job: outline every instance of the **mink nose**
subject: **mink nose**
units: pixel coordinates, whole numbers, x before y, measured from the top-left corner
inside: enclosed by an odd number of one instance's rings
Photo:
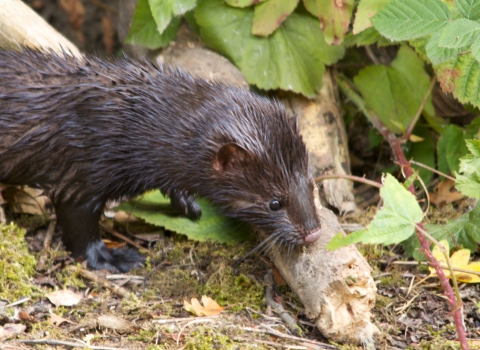
[[[310,244],[316,242],[320,236],[321,232],[321,228],[319,227],[311,231],[310,232],[304,239],[305,243]]]

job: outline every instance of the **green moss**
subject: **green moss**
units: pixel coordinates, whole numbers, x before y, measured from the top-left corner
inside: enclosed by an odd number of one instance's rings
[[[29,253],[24,237],[25,231],[12,224],[8,225],[0,224],[0,298],[12,301],[24,296],[37,297],[43,295],[43,292],[31,283],[35,271],[36,263],[36,258]]]

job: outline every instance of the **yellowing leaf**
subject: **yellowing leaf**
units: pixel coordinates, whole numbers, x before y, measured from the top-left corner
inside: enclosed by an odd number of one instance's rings
[[[220,314],[226,307],[222,307],[212,299],[206,296],[202,296],[203,307],[200,303],[197,298],[192,298],[190,303],[186,300],[184,300],[184,309],[198,316],[212,316]]]
[[[470,255],[470,250],[466,249],[460,249],[453,254],[450,258],[450,262],[453,269],[459,269],[472,271],[480,273],[480,262],[475,262],[469,263]],[[454,274],[458,282],[473,283],[480,283],[480,276],[466,272],[462,271],[454,271]],[[439,261],[441,265],[445,266],[447,265],[446,260],[444,255],[438,246],[435,246],[432,251],[435,258]],[[439,242],[449,253],[449,246],[447,240],[443,240]],[[449,270],[447,268],[443,268],[446,277],[450,278],[451,275]],[[430,272],[431,272],[430,276],[435,276],[436,272],[434,268],[429,267]]]

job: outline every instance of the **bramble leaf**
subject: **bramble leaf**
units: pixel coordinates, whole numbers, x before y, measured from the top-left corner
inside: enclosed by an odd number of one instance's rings
[[[460,48],[471,45],[479,37],[480,29],[480,23],[470,20],[462,18],[451,22],[444,26],[441,32],[440,38],[438,43],[440,47],[451,48]]]
[[[371,20],[375,28],[383,35],[392,40],[400,41],[413,39],[428,35],[437,31],[447,24],[451,18],[451,14],[446,5],[438,0],[394,0],[389,3],[380,10]]]
[[[384,202],[384,207],[378,210],[374,218],[367,229],[355,232],[344,238],[337,234],[327,246],[328,249],[335,249],[350,244],[358,242],[369,243],[376,243],[389,244],[401,242],[415,233],[415,225],[421,222],[422,218],[422,211],[415,197],[407,190],[391,175],[387,174],[385,178],[384,185],[380,190],[380,194]]]

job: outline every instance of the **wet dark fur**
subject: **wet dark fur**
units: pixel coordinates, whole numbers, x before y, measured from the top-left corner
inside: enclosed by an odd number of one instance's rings
[[[304,238],[320,226],[313,202],[314,184],[308,169],[307,151],[296,126],[290,122],[281,104],[240,89],[195,78],[185,73],[164,67],[159,69],[145,62],[140,63],[127,60],[104,62],[89,56],[85,63],[73,58],[66,59],[25,49],[21,52],[0,51],[0,183],[41,187],[48,193],[55,207],[58,225],[63,229],[63,237],[68,249],[77,257],[82,255],[93,268],[126,271],[143,263],[144,259],[133,249],[107,250],[100,238],[98,220],[106,200],[136,196],[147,190],[158,188],[171,197],[173,206],[191,218],[199,218],[200,210],[193,196],[202,196],[216,204],[225,215],[246,221],[271,234],[262,247],[267,248],[277,242],[292,246],[304,243]],[[271,200],[281,201],[281,210],[270,210]]]

